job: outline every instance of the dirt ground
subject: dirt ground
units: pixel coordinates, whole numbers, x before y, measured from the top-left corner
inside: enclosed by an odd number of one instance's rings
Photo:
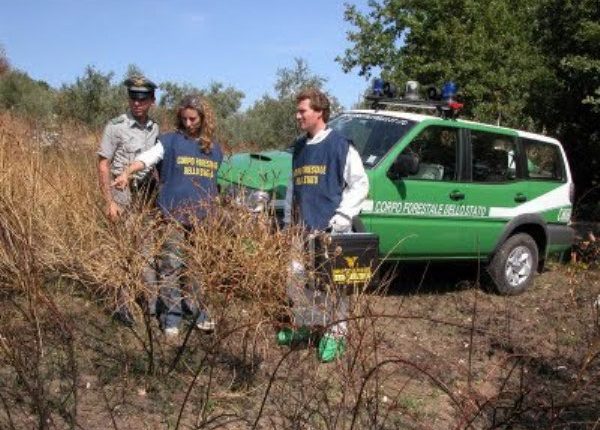
[[[347,352],[341,360],[331,364],[318,364],[311,344],[291,349],[274,345],[275,324],[270,320],[259,321],[242,303],[232,303],[219,322],[219,331],[210,337],[193,331],[173,344],[161,337],[153,320],[146,329],[140,321],[133,331],[111,322],[98,304],[71,285],[58,286],[52,296],[72,325],[69,329],[47,318],[44,326],[32,330],[14,304],[23,302],[10,297],[2,302],[1,322],[6,329],[2,335],[4,350],[0,364],[0,428],[166,429],[179,428],[290,428],[305,429],[422,428],[591,429],[600,427],[600,273],[583,267],[552,265],[536,278],[534,287],[518,297],[500,297],[476,287],[477,269],[468,265],[404,265],[386,290],[356,296]],[[46,342],[40,355],[33,340],[42,338]],[[49,308],[39,309],[40,319],[54,315]]]
[[[405,268],[386,295],[378,298],[377,309],[383,313],[392,314],[400,309],[409,316],[402,322],[389,320],[385,329],[390,355],[403,350],[406,357],[414,357],[439,380],[428,384],[435,392],[443,384],[467,395],[472,407],[481,409],[481,419],[475,419],[476,426],[483,428],[594,428],[600,423],[599,338],[598,314],[600,302],[600,277],[597,271],[577,270],[553,264],[536,279],[534,287],[521,296],[502,297],[477,289],[472,280],[477,279],[476,269],[467,265],[425,265]],[[426,427],[443,428],[449,420],[438,400],[416,395],[417,412],[432,419]]]

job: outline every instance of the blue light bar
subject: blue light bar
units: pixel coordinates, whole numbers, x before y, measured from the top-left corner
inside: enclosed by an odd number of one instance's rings
[[[454,82],[450,81],[444,84],[442,88],[441,95],[442,100],[447,101],[453,100],[455,97],[457,93],[457,86]]]
[[[384,93],[384,83],[383,79],[377,78],[373,80],[372,94],[373,96],[382,97]]]

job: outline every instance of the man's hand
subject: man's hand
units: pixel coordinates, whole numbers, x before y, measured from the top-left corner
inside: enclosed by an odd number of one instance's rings
[[[351,231],[352,225],[351,220],[347,217],[343,215],[339,214],[335,214],[331,219],[329,223],[330,227],[331,227],[333,232],[338,233],[347,233]]]
[[[125,171],[115,178],[111,184],[111,186],[112,186],[120,190],[124,190],[127,186],[129,182],[129,176],[126,169]]]
[[[118,204],[113,201],[111,201],[107,206],[106,211],[106,215],[109,219],[109,220],[113,222],[117,221],[121,214],[122,210]]]

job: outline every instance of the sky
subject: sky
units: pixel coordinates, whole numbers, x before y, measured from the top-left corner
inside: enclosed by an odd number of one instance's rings
[[[326,78],[325,89],[347,108],[358,102],[368,82],[356,69],[346,74],[334,59],[351,46],[345,35],[353,27],[342,19],[346,3],[355,4],[361,10],[367,10],[368,0],[120,0],[0,0],[0,42],[12,66],[28,73],[32,78],[43,80],[55,88],[74,82],[77,77],[82,76],[86,66],[91,65],[103,73],[115,72],[115,82],[122,79],[129,64],[135,64],[151,79],[157,83],[168,81],[204,88],[214,81],[235,87],[246,95],[241,108],[246,108],[265,94],[273,95],[278,69],[295,67],[295,58],[304,58],[312,72]]]

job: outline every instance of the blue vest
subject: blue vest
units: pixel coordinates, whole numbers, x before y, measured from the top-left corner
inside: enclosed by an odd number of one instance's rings
[[[333,129],[324,140],[316,144],[307,145],[307,137],[300,137],[295,144],[292,164],[293,168],[293,195],[294,205],[300,218],[299,222],[310,230],[323,230],[327,228],[341,201],[345,182],[343,176],[350,142]]]
[[[217,195],[217,171],[223,158],[220,146],[215,141],[210,153],[203,152],[196,140],[190,139],[180,132],[171,132],[158,137],[164,148],[164,157],[158,166],[160,187],[157,202],[161,210],[166,217],[173,218],[185,225],[191,225],[193,218],[204,218],[211,200]]]

